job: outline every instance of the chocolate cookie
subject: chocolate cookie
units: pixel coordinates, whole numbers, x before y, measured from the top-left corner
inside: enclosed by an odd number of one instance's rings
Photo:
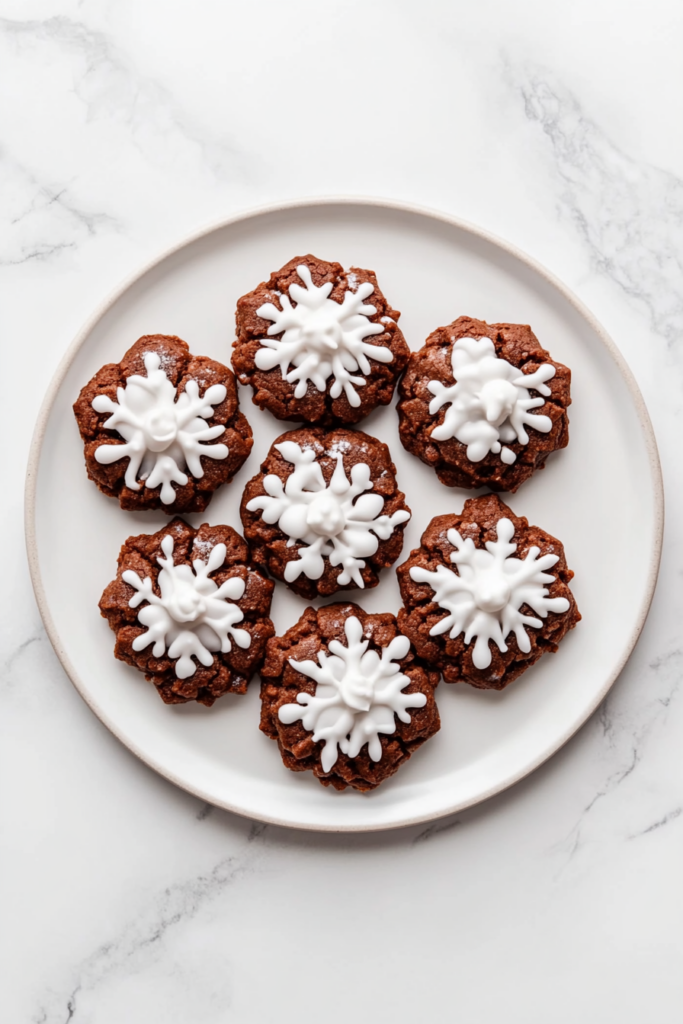
[[[321,783],[341,791],[348,786],[360,791],[372,790],[391,775],[441,726],[433,691],[439,682],[439,672],[430,671],[417,659],[408,639],[400,634],[393,614],[368,615],[354,603],[337,603],[315,610],[308,607],[298,622],[284,636],[270,639],[261,673],[261,730],[272,739],[277,740],[284,765],[292,771],[312,771]]]
[[[385,300],[373,271],[353,268],[346,272],[339,263],[327,262],[308,254],[293,259],[250,293],[239,298],[236,315],[237,339],[234,343],[233,366],[241,383],[252,385],[254,403],[280,419],[299,421],[315,425],[356,424],[376,407],[390,403],[396,383],[407,362],[410,351],[397,324],[400,315]]]
[[[404,607],[398,614],[398,629],[412,641],[420,658],[442,672],[447,683],[466,682],[478,688],[501,690],[548,652],[556,652],[561,639],[582,618],[568,585],[574,574],[567,566],[563,546],[557,539],[512,512],[497,496],[491,494],[467,500],[461,515],[444,515],[433,518],[421,539],[421,544],[397,570]]]
[[[266,578],[250,563],[247,544],[231,527],[202,525],[196,530],[177,517],[157,533],[129,537],[120,550],[116,579],[106,587],[98,607],[116,635],[115,657],[140,670],[155,686],[167,705],[195,701],[208,706],[225,693],[245,694],[251,676],[258,670],[265,653],[266,641],[275,634],[269,614],[274,583]]]
[[[536,470],[542,468],[549,453],[567,446],[571,375],[569,368],[553,361],[527,325],[492,324],[462,316],[446,327],[437,328],[427,339],[422,349],[412,354],[399,389],[399,434],[405,448],[435,470],[440,481],[446,485],[470,488],[486,486],[493,490],[514,492]]]
[[[105,364],[83,389],[73,407],[83,441],[87,474],[107,496],[118,498],[122,509],[137,511],[157,508],[168,514],[205,511],[217,487],[230,481],[244,463],[253,445],[251,427],[239,409],[235,377],[230,369],[208,358],[192,356],[186,343],[175,336],[154,335],[141,337],[117,364]]]
[[[258,474],[246,485],[240,510],[244,531],[256,563],[263,566],[277,579],[286,583],[294,592],[307,599],[334,594],[341,589],[374,587],[379,583],[377,572],[395,562],[402,549],[404,524],[411,515],[398,488],[388,446],[365,433],[340,428],[329,432],[310,427],[284,433],[274,442]]]

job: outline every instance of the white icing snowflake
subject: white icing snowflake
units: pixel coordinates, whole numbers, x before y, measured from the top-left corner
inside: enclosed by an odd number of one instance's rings
[[[262,511],[262,519],[269,524],[276,523],[288,537],[287,547],[300,543],[299,558],[288,562],[285,569],[286,582],[294,582],[302,572],[311,580],[318,580],[324,573],[324,557],[329,557],[330,565],[343,567],[336,581],[341,586],[354,582],[361,588],[365,586],[360,570],[365,566],[365,560],[377,551],[379,540],[388,540],[396,526],[411,518],[408,510],[398,510],[390,516],[380,515],[385,499],[379,494],[364,494],[372,485],[369,466],[364,463],[355,464],[351,470],[351,482],[345,474],[342,452],[334,452],[337,463],[328,487],[313,449],[302,449],[298,444],[288,441],[275,446],[285,460],[296,467],[284,484],[279,476],[271,474],[265,477],[263,484],[266,494],[252,499],[246,506],[249,511]]]
[[[447,440],[454,437],[467,446],[467,459],[472,462],[479,462],[490,452],[500,455],[502,461],[509,465],[515,462],[517,454],[500,443],[517,441],[525,445],[530,441],[525,427],[530,426],[543,433],[551,431],[553,421],[546,415],[531,414],[530,410],[544,405],[544,397],[530,398],[529,389],[534,389],[547,398],[552,390],[544,383],[555,376],[555,367],[548,363],[542,365],[534,373],[525,374],[505,360],[497,357],[494,343],[488,338],[477,339],[466,337],[454,342],[451,360],[455,383],[449,387],[436,380],[428,382],[428,388],[434,396],[428,409],[433,416],[445,405],[450,403],[443,423],[432,430],[431,435],[435,440]]]
[[[204,475],[200,456],[221,460],[226,458],[229,450],[226,444],[205,445],[200,442],[214,439],[224,433],[225,427],[219,424],[210,427],[203,421],[213,415],[213,407],[225,399],[228,390],[221,384],[211,385],[200,398],[198,382],[189,380],[185,391],[176,399],[176,389],[162,368],[159,354],[148,352],[143,356],[147,377],[135,374],[128,378],[126,386],[117,388],[118,404],[106,395],[97,395],[91,405],[98,412],[108,412],[112,414],[104,424],[107,429],[115,429],[127,441],[125,445],[103,444],[96,449],[95,458],[100,464],[107,465],[126,457],[130,459],[125,475],[126,487],[139,491],[138,475],[148,489],[161,485],[161,503],[170,504],[175,500],[174,482],[184,486],[188,481],[185,468],[197,479]]]
[[[295,398],[300,399],[306,395],[309,380],[320,392],[325,391],[330,376],[335,377],[329,394],[335,399],[344,391],[351,406],[358,407],[362,403],[354,388],[366,385],[365,377],[354,373],[359,370],[366,375],[372,371],[367,356],[379,362],[388,363],[394,359],[390,348],[365,343],[364,339],[371,335],[384,333],[385,328],[369,320],[367,316],[376,313],[376,306],[364,304],[364,300],[375,290],[371,282],[364,282],[354,291],[345,291],[342,304],[328,298],[334,286],[331,281],[317,288],[312,281],[310,269],[302,264],[296,271],[307,288],[294,283],[288,288],[289,296],[297,303],[294,308],[286,295],[281,297],[282,311],[272,303],[263,304],[256,315],[275,322],[268,329],[268,337],[260,339],[262,347],[256,354],[255,363],[259,369],[269,370],[279,364],[284,381],[296,382]],[[280,340],[271,337],[285,331]]]
[[[132,642],[133,650],[141,651],[153,643],[153,657],[160,658],[168,650],[168,657],[177,660],[175,667],[176,676],[182,680],[191,676],[197,671],[193,656],[205,667],[211,666],[214,660],[212,652],[228,653],[232,648],[230,635],[242,650],[251,647],[251,637],[247,631],[234,626],[244,618],[242,610],[231,602],[243,597],[246,583],[238,577],[230,578],[219,586],[208,575],[223,565],[227,546],[221,542],[212,548],[207,561],[195,559],[191,567],[186,563],[175,565],[173,558],[174,540],[170,534],[162,539],[161,547],[166,557],[156,559],[162,568],[157,579],[161,597],[155,595],[150,577],[143,580],[132,570],[126,570],[121,578],[138,591],[128,603],[134,609],[145,600],[149,603],[138,612],[138,621],[149,628]]]
[[[441,564],[434,573],[416,565],[410,569],[410,577],[417,583],[428,583],[434,592],[434,600],[449,614],[430,630],[430,635],[440,635],[449,630],[451,639],[465,632],[464,642],[468,644],[476,637],[472,660],[477,669],[486,669],[492,661],[489,641],[493,639],[502,653],[507,651],[505,640],[510,632],[514,632],[520,650],[527,654],[532,647],[524,626],[539,628],[544,624],[540,619],[523,615],[520,609],[525,603],[544,619],[549,612],[562,613],[570,608],[567,598],[547,598],[548,591],[542,584],[554,582],[555,576],[544,572],[558,561],[559,555],[547,554],[539,558],[540,550],[537,546],[531,548],[523,561],[510,557],[518,546],[510,540],[514,534],[514,525],[507,517],[497,522],[497,541],[486,542],[486,549],[476,548],[471,538],[463,539],[455,528],[448,531],[448,540],[457,550],[451,554],[451,561],[458,567],[459,575]]]
[[[395,715],[405,724],[412,720],[406,709],[424,707],[428,698],[422,693],[405,694],[401,692],[411,682],[393,662],[406,657],[410,647],[409,639],[401,635],[395,637],[379,656],[375,650],[367,650],[369,640],[363,640],[363,627],[355,615],[345,621],[346,646],[333,639],[329,644],[330,657],[320,651],[317,664],[310,660],[299,662],[289,659],[291,667],[317,682],[315,694],[298,693],[297,703],[280,706],[279,718],[285,725],[301,720],[305,729],[313,731],[313,742],[325,741],[321,759],[323,770],[329,772],[338,759],[338,748],[350,757],[356,757],[366,742],[371,760],[380,761],[382,754],[380,734],[393,734],[396,728]]]

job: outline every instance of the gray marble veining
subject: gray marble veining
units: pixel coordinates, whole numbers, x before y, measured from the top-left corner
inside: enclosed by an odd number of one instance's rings
[[[4,0],[0,5],[0,87],[10,100],[0,111],[0,281],[6,381],[21,376],[20,386],[6,387],[3,402],[12,429],[3,450],[5,565],[13,586],[1,591],[3,900],[7,979],[2,1016],[13,1024],[290,1023],[315,1014],[332,1024],[350,1019],[457,1019],[467,1024],[674,1021],[681,994],[678,907],[683,796],[680,771],[683,547],[675,532],[683,507],[678,450],[683,362],[683,179],[673,171],[646,162],[640,148],[645,106],[632,115],[632,148],[600,112],[619,101],[637,67],[623,60],[620,46],[681,46],[683,23],[673,0],[654,0],[648,9],[576,0],[565,31],[537,0],[510,6],[494,0],[469,8],[443,2],[316,5],[313,0],[249,5],[123,0]],[[277,197],[337,191],[392,195],[449,209],[511,238],[564,276],[618,339],[651,406],[665,469],[669,523],[660,586],[638,649],[598,713],[550,763],[504,795],[449,819],[383,836],[316,836],[253,825],[196,801],[145,769],[106,732],[68,684],[40,626],[23,560],[20,498],[28,441],[43,391],[74,330],[119,278],[189,229],[243,205]],[[683,105],[649,66],[641,81],[652,111],[668,106],[675,127]],[[583,17],[601,48],[601,67],[592,66],[575,27]],[[373,145],[359,155],[353,140],[366,135]]]
[[[571,92],[547,70],[524,67],[509,76],[521,95],[525,116],[544,133],[550,146],[558,182],[558,207],[562,220],[570,222],[578,233],[595,269],[615,282],[630,300],[646,312],[653,330],[671,344],[680,343],[683,327],[683,180],[670,173],[630,158],[611,141],[608,134],[585,113]]]

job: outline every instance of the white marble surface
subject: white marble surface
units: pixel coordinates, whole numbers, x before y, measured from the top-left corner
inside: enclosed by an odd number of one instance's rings
[[[14,1024],[202,1024],[369,1020],[457,1020],[460,1024],[679,1021],[683,828],[682,547],[676,527],[683,509],[678,433],[683,427],[683,275],[683,94],[680,65],[683,9],[672,0],[627,5],[614,0],[451,3],[446,0],[327,0],[252,0],[0,0],[0,275],[4,384],[2,649],[2,896],[4,985],[2,1019]],[[104,730],[74,692],[44,637],[24,562],[21,490],[33,419],[56,364],[82,320],[120,278],[191,229],[242,207],[285,197],[334,193],[383,194],[443,208],[507,237],[548,265],[580,294],[612,333],[638,378],[653,417],[665,472],[668,523],[660,585],[640,644],[605,705],[556,758],[514,790],[455,819],[387,835],[346,837],[306,835],[255,825],[199,804],[143,767]]]

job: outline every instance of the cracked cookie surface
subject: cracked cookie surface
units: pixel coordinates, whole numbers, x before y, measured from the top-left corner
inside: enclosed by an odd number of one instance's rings
[[[371,791],[396,772],[441,726],[434,691],[439,681],[439,673],[428,668],[416,658],[412,646],[396,664],[406,678],[404,693],[422,706],[409,708],[410,721],[402,721],[396,715],[394,733],[380,735],[381,752],[377,761],[370,757],[368,744],[364,744],[354,758],[340,751],[332,767],[326,771],[322,764],[323,742],[313,740],[313,731],[305,728],[301,721],[285,723],[280,719],[280,709],[294,704],[299,694],[315,695],[318,683],[292,666],[289,659],[299,664],[318,660],[320,653],[327,655],[335,641],[343,646],[348,644],[347,621],[354,617],[361,623],[363,642],[367,641],[369,650],[380,655],[400,636],[395,617],[390,614],[368,614],[353,603],[335,603],[319,609],[308,608],[296,624],[281,637],[275,637],[268,642],[265,661],[261,670],[261,731],[277,742],[284,766],[293,771],[312,771],[321,784],[340,790],[350,787],[359,791]]]
[[[267,640],[275,634],[269,615],[274,583],[263,576],[251,562],[247,544],[231,527],[202,525],[196,530],[177,517],[157,533],[129,537],[121,548],[116,579],[107,586],[99,602],[100,611],[116,636],[115,657],[138,669],[156,688],[164,703],[173,704],[195,701],[208,706],[225,693],[245,694],[249,682],[263,660]],[[238,625],[248,636],[248,647],[232,642],[229,651],[214,650],[212,664],[204,665],[196,661],[193,673],[185,678],[177,678],[177,660],[166,651],[156,657],[151,642],[138,649],[145,630],[139,619],[140,609],[135,603],[137,589],[123,578],[149,579],[155,596],[160,594],[159,577],[162,571],[158,560],[164,561],[164,540],[172,537],[172,557],[176,566],[186,566],[185,575],[190,576],[195,559],[207,561],[215,547],[226,546],[222,562],[209,576],[218,589],[231,580],[241,581],[235,592],[242,594],[232,602],[241,612]]]
[[[186,342],[175,336],[150,335],[141,337],[125,354],[120,362],[104,365],[83,388],[73,407],[83,443],[87,474],[102,493],[118,500],[122,509],[132,511],[158,509],[169,515],[205,511],[217,487],[230,482],[249,456],[253,444],[251,427],[240,410],[235,376],[229,368],[207,357],[192,355]],[[133,445],[112,425],[106,426],[108,420],[122,417],[121,392],[128,392],[131,385],[138,390],[129,404],[131,430]],[[208,405],[187,425],[175,420],[181,409],[190,405],[194,391],[197,406],[208,395],[221,399]],[[179,427],[189,426],[184,442],[195,450],[201,475],[194,475],[184,460],[185,449],[178,445]],[[170,457],[174,455],[169,482],[151,487],[146,484]],[[161,376],[162,408],[154,408],[153,377]],[[131,455],[117,456],[116,447],[131,453],[142,464],[131,475]],[[212,444],[197,445],[198,427],[204,429]],[[150,466],[141,456],[140,448],[149,445]],[[141,408],[147,396],[150,392],[149,408]]]
[[[492,490],[513,492],[536,471],[542,469],[548,456],[553,452],[566,447],[569,441],[569,423],[567,409],[570,404],[571,371],[564,365],[554,362],[527,325],[513,324],[491,324],[468,317],[460,317],[451,324],[433,331],[420,350],[411,354],[406,371],[399,385],[399,435],[406,450],[434,469],[440,481],[446,485],[471,489],[486,486]],[[516,439],[499,444],[494,441],[493,450],[473,462],[467,444],[455,436],[436,438],[434,432],[444,434],[453,433],[444,429],[450,409],[436,397],[454,389],[453,347],[463,339],[490,339],[497,359],[505,361],[522,378],[537,374],[542,367],[552,367],[555,373],[535,390],[531,385],[528,393],[537,403],[530,421],[545,419],[544,432],[529,425],[527,444]],[[494,423],[501,419],[496,408],[489,416]],[[465,401],[477,402],[475,396],[465,396]],[[492,433],[495,427],[484,423]],[[512,388],[508,381],[502,387]]]
[[[400,313],[391,307],[381,291],[374,271],[352,267],[347,271],[337,262],[327,262],[310,254],[294,258],[238,301],[236,315],[237,337],[233,346],[232,364],[240,382],[253,388],[253,402],[278,418],[322,426],[356,424],[377,407],[390,403],[398,380],[408,360],[409,350],[398,324]],[[343,304],[350,302],[363,290],[366,315],[356,312],[340,325],[339,318]],[[296,295],[301,299],[313,292],[310,322],[297,321]],[[337,368],[342,379],[335,388],[334,356],[342,356]],[[356,354],[367,345],[366,363],[359,366]],[[292,322],[291,332],[292,342],[286,339],[286,322]],[[327,297],[315,298],[319,289],[327,290]],[[307,332],[312,342],[308,345],[303,335]],[[292,308],[288,320],[281,314]],[[318,385],[314,382],[317,374],[322,374]],[[310,286],[301,276],[310,277]],[[348,384],[348,375],[357,384]],[[326,332],[335,335],[326,339]],[[344,352],[347,334],[349,343]]]
[[[526,518],[516,516],[496,494],[466,500],[462,514],[437,516],[430,522],[421,539],[421,545],[396,569],[404,607],[398,613],[398,628],[411,640],[419,657],[442,673],[446,683],[466,682],[477,688],[502,690],[548,652],[555,653],[562,638],[582,619],[569,585],[574,573],[568,568],[562,543],[542,529],[529,525]],[[557,556],[548,572],[550,579],[544,583],[547,596],[546,603],[563,601],[568,607],[562,612],[547,611],[545,617],[537,620],[540,628],[527,627],[528,650],[521,649],[514,632],[503,637],[504,652],[491,639],[488,643],[490,662],[486,667],[478,668],[475,663],[475,636],[466,644],[463,630],[451,637],[450,630],[439,632],[449,610],[439,603],[435,590],[425,578],[457,572],[452,557],[458,551],[452,542],[455,530],[464,542],[483,552],[487,543],[495,544],[499,537],[499,524],[506,519],[514,528],[512,539],[517,546],[513,556],[521,561],[534,556],[533,548],[537,548],[540,556]],[[535,609],[522,602],[520,611],[529,617],[535,617]],[[463,603],[468,597],[463,586],[456,600]],[[487,608],[486,602],[479,597],[481,608]]]
[[[371,589],[379,584],[379,571],[394,563],[402,551],[404,526],[411,514],[399,489],[388,445],[361,431],[339,428],[331,431],[308,427],[284,433],[274,441],[257,475],[245,487],[240,510],[244,531],[255,563],[265,567],[270,574],[305,599],[331,595],[343,589]],[[304,461],[309,459],[310,479],[306,480]],[[315,552],[318,563],[308,559]]]

